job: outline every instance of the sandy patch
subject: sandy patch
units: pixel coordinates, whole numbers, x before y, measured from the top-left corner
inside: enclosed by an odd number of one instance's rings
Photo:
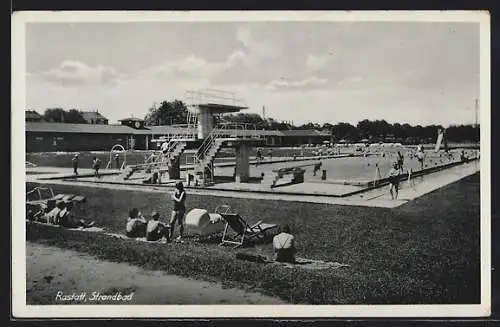
[[[102,261],[88,255],[73,251],[27,242],[26,247],[26,264],[27,274],[26,278],[27,304],[97,304],[102,303],[125,304],[282,304],[287,303],[279,299],[237,289],[224,289],[219,284],[195,280],[166,274],[160,271],[149,271],[122,263],[115,263]],[[106,301],[101,297],[96,299],[97,291],[102,295],[114,295],[119,293],[123,297],[132,297],[131,302],[126,299],[112,302]],[[73,294],[80,299],[63,301],[66,297]],[[60,295],[57,299],[58,291]]]

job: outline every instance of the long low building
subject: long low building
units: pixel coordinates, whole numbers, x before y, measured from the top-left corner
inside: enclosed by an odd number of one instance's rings
[[[39,122],[25,122],[26,152],[82,151],[101,151],[110,150],[114,145],[119,144],[128,149],[144,150],[157,149],[158,144],[153,141],[161,137],[170,137],[174,135],[186,135],[192,133],[190,129],[173,126],[144,126],[143,121],[136,119],[132,121],[122,121],[122,125],[75,124]],[[313,130],[290,130],[286,131],[268,130],[232,130],[228,129],[225,133],[242,135],[265,139],[266,144],[270,146],[297,146],[303,144],[318,144],[330,139],[330,133]]]

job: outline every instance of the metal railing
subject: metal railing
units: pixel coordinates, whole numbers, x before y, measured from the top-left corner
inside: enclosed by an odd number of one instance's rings
[[[231,129],[231,126],[236,126],[237,131],[235,132],[237,133],[239,138],[244,137],[255,139],[258,139],[265,138],[265,136],[260,134],[257,128],[257,124],[251,123],[238,123],[226,121],[223,121],[218,124],[221,125],[225,125],[229,126],[224,129],[228,131],[228,133]]]
[[[182,140],[177,139],[173,139],[169,144],[169,145],[162,157],[162,163],[166,163],[168,164],[174,159],[177,154],[176,155],[176,151],[182,141]]]
[[[137,170],[159,168],[169,164],[175,156],[175,152],[182,140],[185,140],[184,134],[178,134],[174,135],[168,139],[165,137],[152,141],[155,142],[168,142],[167,146],[163,149],[153,152],[150,156],[146,158],[143,164],[128,166],[131,171],[125,171],[124,174],[130,174]]]
[[[223,123],[214,128],[205,139],[202,144],[199,148],[196,154],[196,160],[199,162],[204,159],[206,155],[210,150],[213,146],[214,142],[218,139],[223,138],[239,138],[244,136],[245,129],[241,124]]]
[[[172,139],[177,139],[182,140],[186,139],[190,140],[196,138],[197,130],[198,129],[190,127],[186,124],[181,124],[177,125],[172,125],[179,128],[180,129],[184,129],[185,132],[182,133],[178,131],[171,133],[165,133],[160,136],[157,138],[151,140],[151,142],[156,143],[161,143],[168,142]]]
[[[195,171],[202,174],[202,178],[207,182],[213,182],[213,174],[211,173],[207,176],[206,171],[207,169],[212,173],[214,169],[214,157],[207,161],[206,159],[210,151],[213,151],[215,145],[217,140],[226,139],[237,139],[245,136],[245,126],[233,123],[222,123],[212,130],[203,142],[196,153],[193,157],[194,161]],[[221,146],[221,143],[216,146]]]
[[[236,98],[234,93],[227,91],[212,89],[204,89],[196,91],[191,90],[186,92],[184,97],[185,101],[189,108],[201,104],[210,104],[208,103],[227,105],[233,106],[246,107],[246,103],[241,99]]]

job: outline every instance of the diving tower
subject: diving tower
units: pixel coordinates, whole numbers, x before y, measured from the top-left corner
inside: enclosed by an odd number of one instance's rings
[[[237,99],[234,93],[220,90],[210,89],[195,91],[187,91],[185,99],[189,112],[193,115],[197,117],[197,138],[203,141],[193,157],[193,165],[194,169],[189,173],[195,176],[197,184],[206,185],[214,184],[214,164],[215,158],[221,149],[225,147],[234,147],[236,156],[235,177],[236,182],[245,182],[249,180],[249,154],[250,148],[261,141],[257,133],[248,129],[243,124],[227,123],[221,123],[217,122],[218,118],[224,114],[239,112],[249,108],[242,99]]]
[[[184,102],[187,107],[187,124],[173,125],[179,132],[152,141],[161,143],[160,150],[154,153],[142,164],[127,166],[123,174],[124,179],[128,179],[137,171],[145,171],[157,176],[157,182],[161,182],[163,175],[168,172],[168,180],[180,180],[180,159],[185,149],[197,149],[190,162],[186,162],[189,168],[188,175],[195,177],[195,185],[207,186],[214,182],[214,164],[215,158],[222,148],[229,147],[234,148],[236,153],[235,180],[239,182],[245,182],[249,180],[249,149],[262,141],[256,130],[247,129],[245,125],[239,124],[218,122],[222,115],[230,113],[237,113],[248,108],[244,101],[235,97],[235,93],[213,89],[195,90],[185,91]],[[151,176],[151,182],[156,183]]]

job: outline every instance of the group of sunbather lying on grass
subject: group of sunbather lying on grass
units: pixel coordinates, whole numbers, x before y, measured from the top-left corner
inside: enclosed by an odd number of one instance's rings
[[[176,240],[181,241],[184,231],[184,218],[186,209],[185,205],[186,195],[182,182],[176,184],[176,191],[172,194],[173,206],[172,214],[169,225],[160,221],[160,214],[156,211],[151,214],[151,218],[147,221],[137,208],[131,209],[125,225],[125,236],[132,238],[144,238],[148,241],[159,241],[165,238],[167,242],[172,242],[176,222],[180,228],[180,234]],[[40,209],[36,212],[28,209],[27,214],[27,220],[57,225],[68,228],[88,228],[94,226],[94,222],[78,218],[72,213],[73,205],[73,201],[63,200],[49,199],[46,203],[41,205]],[[294,262],[296,250],[295,245],[295,239],[289,226],[287,224],[281,228],[281,233],[273,237],[273,247],[276,256],[274,260],[284,262]],[[259,226],[250,231],[250,234],[256,230],[261,231]],[[251,227],[243,226],[243,230],[247,230]]]

